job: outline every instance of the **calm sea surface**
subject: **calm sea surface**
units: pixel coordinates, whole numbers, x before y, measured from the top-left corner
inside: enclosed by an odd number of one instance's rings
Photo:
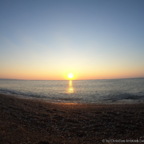
[[[71,102],[78,103],[139,103],[144,102],[144,79],[114,79],[112,80],[86,80],[64,81],[46,81],[14,80],[0,80],[0,93],[7,94],[15,95],[21,97],[30,98],[34,98],[46,100],[52,102],[63,102],[67,103]]]

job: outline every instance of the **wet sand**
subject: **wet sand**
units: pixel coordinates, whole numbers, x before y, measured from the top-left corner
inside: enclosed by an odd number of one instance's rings
[[[86,144],[113,143],[118,143],[118,139],[120,143],[135,143],[131,141],[129,142],[127,140],[139,140],[140,144],[140,140],[144,142],[144,104],[116,104],[107,105],[89,104],[73,104],[69,103],[65,104],[60,103],[58,104],[50,103],[38,100],[34,100],[18,98],[11,96],[0,94],[0,144]]]

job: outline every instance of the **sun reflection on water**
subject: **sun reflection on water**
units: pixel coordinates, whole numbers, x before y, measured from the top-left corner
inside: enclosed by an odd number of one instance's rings
[[[69,94],[74,93],[74,90],[72,80],[69,80],[69,83],[67,91]]]

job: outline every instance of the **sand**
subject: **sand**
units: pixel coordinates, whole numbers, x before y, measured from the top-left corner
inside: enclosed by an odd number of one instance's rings
[[[88,144],[111,143],[133,143],[144,142],[144,104],[120,104],[115,105],[113,104],[109,105],[87,104],[76,104],[66,103],[68,104],[60,103],[50,103],[38,100],[23,99],[12,96],[0,94],[0,144]]]

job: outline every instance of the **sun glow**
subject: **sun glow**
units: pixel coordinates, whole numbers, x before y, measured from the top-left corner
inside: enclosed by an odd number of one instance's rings
[[[69,79],[73,79],[74,77],[73,73],[69,73],[68,76]]]

